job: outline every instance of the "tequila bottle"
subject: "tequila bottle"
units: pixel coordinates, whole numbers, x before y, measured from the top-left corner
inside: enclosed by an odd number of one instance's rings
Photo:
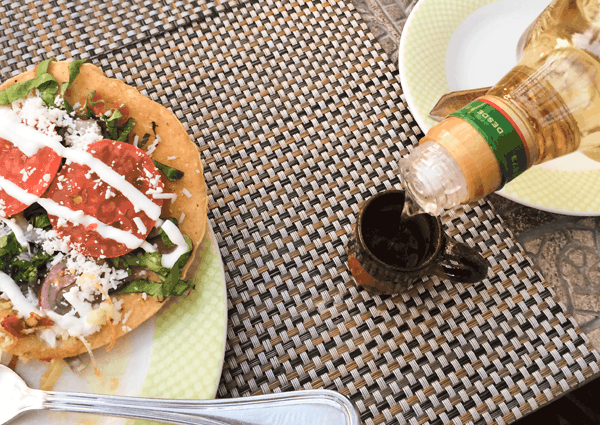
[[[600,146],[600,0],[554,0],[522,35],[517,51],[521,57],[517,65],[484,95],[449,116],[430,130],[408,157],[400,160],[398,166],[412,209],[408,214],[421,211],[437,215],[447,209],[479,199],[497,190],[532,166],[578,150],[592,149]]]

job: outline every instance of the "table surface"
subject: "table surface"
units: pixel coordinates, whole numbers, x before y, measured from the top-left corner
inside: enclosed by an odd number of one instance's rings
[[[60,59],[87,57],[110,77],[119,78],[174,111],[202,152],[210,194],[209,215],[223,257],[228,291],[229,323],[225,362],[218,396],[225,397],[324,387],[342,392],[355,402],[365,424],[396,423],[510,423],[598,376],[600,357],[595,349],[598,309],[589,299],[594,289],[597,220],[557,216],[533,210],[494,197],[452,212],[443,217],[448,235],[478,248],[491,264],[489,276],[478,284],[455,284],[428,277],[404,294],[393,297],[371,296],[353,284],[345,263],[345,244],[361,202],[376,192],[399,185],[394,161],[408,152],[422,134],[403,102],[396,65],[401,28],[414,2],[401,0],[354,0],[354,4],[333,0],[191,2],[183,0],[104,2],[85,0],[67,3],[45,0],[34,2],[1,0],[0,70],[3,80],[51,55]]]

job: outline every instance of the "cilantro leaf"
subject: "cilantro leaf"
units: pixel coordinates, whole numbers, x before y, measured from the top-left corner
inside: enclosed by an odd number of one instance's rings
[[[14,233],[12,233],[7,235],[0,237],[0,257],[8,256],[10,261],[10,257],[15,257],[19,254],[25,250],[18,242]]]
[[[42,229],[51,226],[51,223],[49,219],[48,215],[39,215],[33,218],[33,226],[37,228],[41,228]]]

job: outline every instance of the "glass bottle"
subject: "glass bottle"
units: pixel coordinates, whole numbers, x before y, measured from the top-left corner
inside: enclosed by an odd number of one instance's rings
[[[515,67],[484,95],[432,127],[409,156],[400,160],[398,166],[407,195],[411,200],[412,213],[422,211],[438,215],[444,210],[479,199],[499,189],[531,166],[571,153],[600,146],[600,0],[554,0],[521,36],[518,49],[521,58]]]

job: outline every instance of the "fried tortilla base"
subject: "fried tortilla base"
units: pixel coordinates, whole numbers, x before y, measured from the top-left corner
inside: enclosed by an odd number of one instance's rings
[[[66,93],[66,98],[72,105],[82,100],[92,91],[99,93],[105,101],[126,105],[129,110],[129,116],[137,121],[130,135],[130,141],[137,135],[140,141],[145,134],[154,135],[154,130],[161,136],[161,141],[151,156],[155,160],[184,172],[183,178],[173,183],[164,178],[165,193],[175,193],[178,198],[173,201],[169,200],[163,204],[161,217],[185,218],[179,223],[180,230],[191,238],[193,243],[192,255],[183,270],[183,278],[193,279],[200,260],[195,258],[200,243],[205,236],[207,225],[207,192],[199,150],[189,137],[184,127],[172,112],[141,94],[134,88],[119,80],[107,78],[98,67],[90,64],[82,64],[79,75]],[[63,340],[59,338],[55,347],[51,347],[34,334],[21,338],[17,338],[7,333],[0,326],[0,349],[23,358],[46,359],[72,357],[87,351],[82,341],[74,337]],[[141,294],[116,295],[117,300],[123,300],[121,316],[131,312],[126,324],[127,328],[134,329],[161,309],[164,302],[148,296],[144,300]],[[114,336],[119,337],[125,334],[122,324],[113,325],[107,324],[98,332],[84,338],[93,349],[109,344],[114,340]],[[54,62],[49,65],[49,72],[55,77],[59,84],[68,81],[68,62]],[[35,78],[35,69],[19,75],[0,85],[0,91],[16,83]],[[0,310],[0,319],[17,313],[11,309]],[[184,194],[186,188],[191,196]]]

